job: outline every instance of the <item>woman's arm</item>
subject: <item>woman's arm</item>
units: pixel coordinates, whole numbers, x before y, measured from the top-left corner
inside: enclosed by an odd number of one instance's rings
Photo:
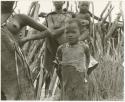
[[[51,30],[52,34],[51,32],[51,36],[56,37],[56,38],[60,36],[64,33],[65,27],[66,26],[63,26],[57,29]]]
[[[47,30],[46,30],[42,32],[38,32],[35,34],[30,35],[32,36],[22,38],[21,41],[23,43],[25,43],[29,41],[34,40],[44,39],[44,38],[49,36],[49,34]]]
[[[22,39],[21,40],[22,43],[25,43],[32,40],[36,40],[43,39],[50,36],[53,37],[57,37],[64,33],[65,27],[64,26],[58,29],[52,30],[47,31],[49,30],[42,31],[44,32],[39,32],[35,34],[30,35],[32,36],[26,37]],[[50,32],[51,32],[51,33],[50,34]]]

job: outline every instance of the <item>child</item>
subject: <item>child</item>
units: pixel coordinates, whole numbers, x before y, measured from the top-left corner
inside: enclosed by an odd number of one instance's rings
[[[79,36],[79,40],[83,40],[82,41],[88,38],[89,37],[90,25],[91,21],[89,12],[87,11],[89,11],[89,7],[90,3],[87,1],[79,1],[79,6],[78,4],[79,11],[80,12],[76,14],[76,18],[80,20],[82,28],[82,33],[80,37]]]
[[[89,38],[90,40],[90,36],[92,33],[92,27],[91,16],[89,12],[89,10],[90,2],[88,1],[79,1],[79,5],[78,6],[79,10],[79,14],[78,12],[75,17],[80,20],[82,29],[81,34],[79,38],[80,41],[85,41],[85,43],[89,45],[89,46],[91,50],[91,44]],[[93,57],[93,56],[90,55],[90,61],[89,65],[88,69],[89,68],[87,73],[88,73],[89,76],[91,72],[97,67],[98,63]],[[92,53],[92,51],[89,52]]]
[[[74,18],[74,19],[69,20],[66,24],[66,30],[65,28],[66,37],[68,41],[68,42],[60,46],[57,51],[57,59],[61,65],[62,70],[61,75],[62,73],[62,99],[65,100],[86,100],[87,98],[87,92],[86,88],[87,82],[87,70],[89,62],[89,58],[90,56],[88,48],[83,42],[78,41],[78,39],[81,33],[81,24],[79,20]]]

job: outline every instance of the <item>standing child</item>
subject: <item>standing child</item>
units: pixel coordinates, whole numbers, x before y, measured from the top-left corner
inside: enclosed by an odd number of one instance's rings
[[[61,65],[62,71],[61,70],[62,78],[62,100],[87,100],[87,88],[86,90],[87,82],[87,70],[89,63],[90,56],[88,48],[85,43],[78,41],[78,39],[81,33],[81,24],[79,20],[77,19],[70,19],[66,24],[66,29],[65,31],[68,42],[60,46],[57,51],[57,59]]]

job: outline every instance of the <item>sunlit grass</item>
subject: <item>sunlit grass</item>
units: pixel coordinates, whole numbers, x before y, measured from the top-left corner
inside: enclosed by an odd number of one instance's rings
[[[97,31],[96,33],[97,38],[96,41],[96,45],[94,46],[96,50],[94,54],[95,58],[99,61],[99,65],[98,66],[92,73],[89,78],[90,78],[90,86],[89,90],[90,96],[92,100],[123,100],[124,82],[124,68],[122,64],[123,60],[123,42],[122,40],[124,39],[117,39],[119,40],[116,49],[114,46],[114,42],[111,42],[111,40],[108,41],[105,46],[106,49],[104,51],[106,52],[103,52],[102,48],[103,48],[100,36]],[[120,38],[122,38],[121,36]]]

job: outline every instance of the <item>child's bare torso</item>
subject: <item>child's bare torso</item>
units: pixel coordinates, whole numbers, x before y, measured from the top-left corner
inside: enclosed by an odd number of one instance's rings
[[[88,13],[82,14],[84,13],[78,13],[77,15],[76,13],[76,18],[79,19],[82,25],[82,32],[83,32],[87,29],[89,29],[90,18],[90,14]]]
[[[62,56],[62,60],[61,64],[64,65],[70,65],[75,67],[77,71],[82,72],[84,72],[86,69],[86,64],[85,66],[86,60],[84,50],[85,50],[82,43],[80,42],[77,44],[72,46],[67,43],[66,44],[64,48],[63,46],[62,53],[63,51]]]

